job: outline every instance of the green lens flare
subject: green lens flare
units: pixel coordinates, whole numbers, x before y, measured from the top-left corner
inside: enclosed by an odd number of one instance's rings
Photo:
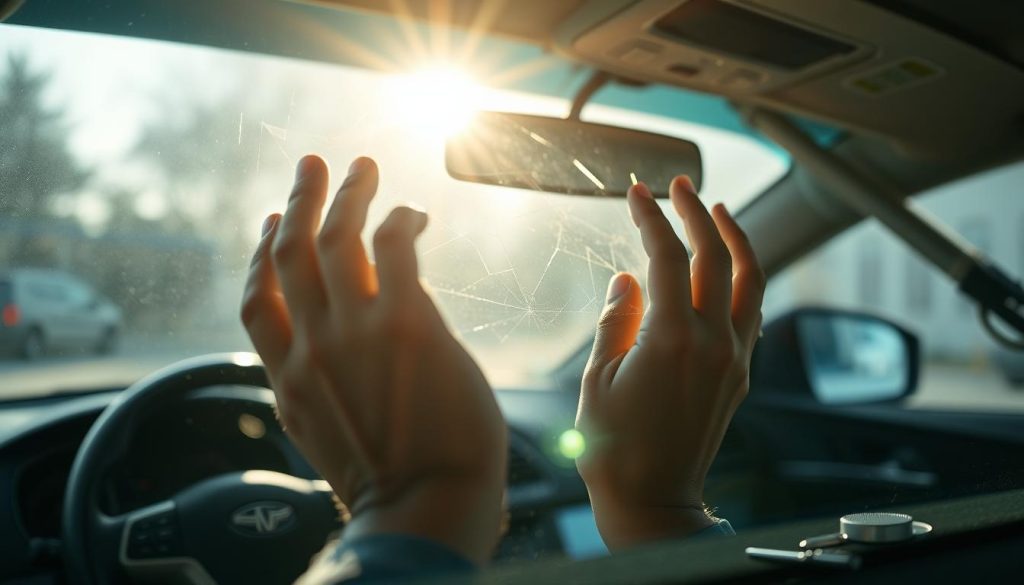
[[[581,456],[584,452],[586,447],[583,435],[575,429],[568,429],[559,436],[558,443],[558,448],[561,455],[569,459],[575,459]]]

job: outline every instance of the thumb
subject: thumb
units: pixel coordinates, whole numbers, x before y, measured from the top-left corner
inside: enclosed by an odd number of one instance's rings
[[[619,273],[612,278],[609,284],[605,308],[598,322],[592,354],[587,367],[588,373],[602,372],[633,346],[640,328],[643,315],[643,301],[640,286],[635,277],[627,273]]]

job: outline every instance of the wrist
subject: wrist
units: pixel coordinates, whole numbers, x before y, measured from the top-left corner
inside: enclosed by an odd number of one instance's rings
[[[417,482],[396,496],[385,500],[355,507],[342,535],[344,541],[375,534],[400,534],[421,537],[444,545],[478,565],[484,564],[491,556],[499,538],[502,518],[502,484],[488,479],[436,478]]]
[[[592,497],[591,500],[598,529],[608,549],[613,552],[652,542],[685,538],[715,524],[716,520],[710,516],[702,503],[675,505],[657,505],[615,502]]]

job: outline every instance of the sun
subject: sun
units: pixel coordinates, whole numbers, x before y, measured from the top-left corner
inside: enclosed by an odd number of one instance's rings
[[[390,109],[400,124],[428,138],[445,138],[465,129],[482,105],[483,89],[467,72],[451,65],[443,64],[434,64],[397,77],[389,90]]]

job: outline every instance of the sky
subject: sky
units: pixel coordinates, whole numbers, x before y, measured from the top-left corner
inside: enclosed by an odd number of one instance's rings
[[[381,166],[381,185],[367,225],[376,225],[394,204],[411,202],[427,210],[432,220],[419,243],[423,275],[431,284],[454,329],[468,339],[492,373],[505,362],[542,371],[591,332],[609,276],[620,270],[642,270],[646,264],[623,200],[564,196],[459,182],[448,177],[444,167],[444,137],[473,108],[561,116],[568,112],[569,100],[480,86],[469,72],[453,71],[443,63],[431,62],[402,74],[386,74],[355,68],[162,42],[0,25],[0,54],[27,52],[34,67],[53,71],[54,79],[46,98],[53,107],[65,107],[72,131],[69,147],[78,158],[98,170],[86,189],[60,199],[61,211],[76,216],[94,233],[102,232],[108,208],[106,195],[113,187],[134,194],[136,212],[155,219],[177,205],[198,216],[215,212],[217,198],[238,197],[238,216],[213,218],[218,231],[239,231],[255,244],[264,215],[283,209],[296,161],[307,152],[320,152],[337,172],[358,155],[374,156]],[[586,107],[583,119],[692,139],[702,148],[705,180],[702,198],[709,203],[723,201],[735,210],[782,175],[789,164],[780,154],[745,136],[689,122],[601,105]],[[207,166],[209,181],[175,187],[156,179],[152,166],[131,155],[140,132],[150,120],[185,116],[195,101],[218,104],[217,132],[194,144],[195,160]],[[222,274],[213,313],[233,318],[241,274]],[[242,169],[224,169],[211,155],[222,156],[233,148],[255,150],[258,155]],[[239,180],[231,193],[213,192],[217,173],[227,171]],[[527,340],[532,351],[509,361],[509,350]],[[672,221],[681,234],[680,222],[666,205]],[[212,320],[199,316],[196,326]]]

